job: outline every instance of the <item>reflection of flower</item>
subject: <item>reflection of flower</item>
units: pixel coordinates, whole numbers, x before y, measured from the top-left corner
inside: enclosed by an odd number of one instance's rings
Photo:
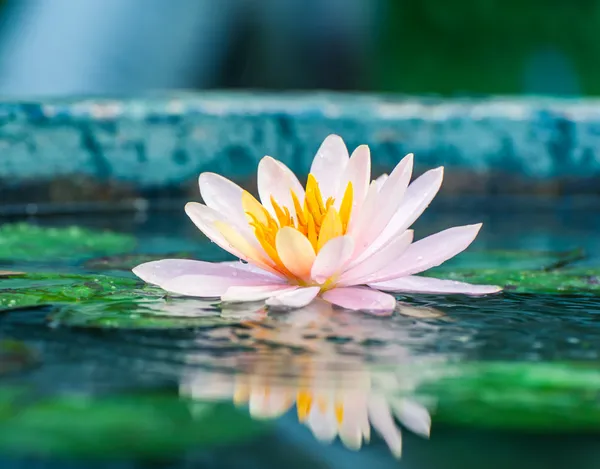
[[[413,243],[413,232],[407,229],[422,213],[439,190],[443,175],[442,168],[428,171],[409,186],[413,163],[412,155],[406,156],[388,176],[370,182],[370,154],[367,146],[359,146],[350,157],[341,137],[331,135],[325,139],[314,159],[305,189],[285,165],[269,157],[262,158],[258,168],[258,190],[261,202],[229,180],[210,172],[200,175],[200,190],[206,204],[188,203],[185,210],[194,223],[216,244],[248,263],[210,263],[198,261],[169,259],[143,264],[133,269],[137,276],[172,293],[201,297],[219,297],[225,302],[266,301],[269,306],[302,307],[318,296],[341,307],[390,313],[395,308],[395,297],[380,291],[485,294],[499,291],[497,287],[471,285],[459,282],[421,277],[414,275],[442,263],[465,249],[475,237],[482,225],[472,225],[452,228]]]
[[[332,374],[337,376],[314,376],[310,379],[301,379],[294,383],[280,383],[261,375],[223,376],[214,377],[201,375],[185,380],[181,386],[181,394],[199,400],[218,400],[231,399],[238,405],[247,404],[252,417],[258,419],[273,419],[279,417],[295,406],[299,422],[306,424],[318,440],[325,443],[331,442],[338,436],[345,446],[354,450],[360,449],[363,442],[369,442],[371,425],[380,434],[396,457],[400,457],[402,449],[401,433],[395,418],[410,430],[420,435],[428,437],[431,423],[430,415],[424,406],[409,398],[390,398],[376,388],[368,372],[363,369]]]
[[[211,334],[225,334],[230,343],[240,345],[238,352],[227,360],[219,359],[219,370],[231,369],[231,374],[201,371],[184,376],[180,386],[181,394],[198,400],[209,401],[231,400],[238,405],[248,405],[251,417],[258,419],[275,419],[295,407],[299,421],[307,426],[320,441],[330,442],[338,436],[347,447],[356,449],[369,440],[371,426],[385,439],[394,454],[400,456],[401,434],[395,419],[414,432],[425,436],[429,434],[430,418],[426,408],[414,400],[414,391],[418,383],[438,373],[444,358],[421,355],[416,363],[410,348],[402,345],[411,335],[419,331],[418,342],[422,344],[435,339],[435,325],[429,325],[423,330],[413,323],[409,332],[403,327],[396,327],[395,322],[333,309],[332,305],[321,299],[317,299],[308,306],[258,321],[247,320],[241,328],[216,328]],[[378,346],[367,346],[364,342],[374,338],[380,341]],[[418,313],[419,307],[413,307],[413,314]]]

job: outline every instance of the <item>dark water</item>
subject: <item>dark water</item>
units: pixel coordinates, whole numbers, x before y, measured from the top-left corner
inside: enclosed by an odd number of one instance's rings
[[[597,468],[600,463],[600,299],[585,295],[537,295],[506,292],[501,295],[479,299],[451,296],[402,296],[395,316],[383,318],[338,310],[319,303],[294,312],[271,315],[259,305],[218,308],[206,301],[186,300],[139,303],[128,314],[171,315],[176,325],[168,328],[113,328],[69,321],[69,315],[46,306],[13,311],[0,316],[0,337],[23,342],[38,358],[0,378],[0,467],[10,469],[157,468],[350,468],[357,467],[456,468]],[[417,237],[454,225],[484,221],[484,230],[472,249],[514,249],[562,251],[583,246],[589,255],[580,264],[595,267],[600,246],[600,220],[594,216],[595,201],[563,201],[559,204],[537,201],[443,199],[417,225]],[[181,210],[137,215],[86,215],[37,219],[42,225],[78,224],[135,233],[142,251],[164,253],[189,250],[208,260],[224,260],[224,255],[203,240]]]

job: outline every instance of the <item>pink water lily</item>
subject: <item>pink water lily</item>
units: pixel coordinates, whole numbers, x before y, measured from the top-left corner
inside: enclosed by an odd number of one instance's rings
[[[481,224],[453,227],[413,243],[413,231],[408,229],[423,212],[438,192],[443,178],[443,167],[428,171],[409,185],[413,167],[413,154],[405,156],[390,174],[371,181],[371,164],[369,147],[361,145],[350,156],[342,138],[331,134],[324,141],[314,158],[305,188],[284,164],[266,155],[258,165],[258,190],[260,202],[248,192],[225,178],[213,173],[202,173],[199,179],[200,191],[205,204],[190,202],[185,208],[187,214],[200,230],[212,241],[242,261],[238,262],[212,263],[192,260],[168,259],[141,264],[133,269],[134,273],[148,283],[157,285],[169,292],[186,296],[218,298],[225,302],[243,302],[266,301],[268,306],[295,308],[305,306],[318,296],[340,307],[379,313],[392,312],[396,304],[395,296],[383,292],[491,294],[500,291],[499,287],[428,278],[415,275],[443,263],[468,247],[479,232]]]

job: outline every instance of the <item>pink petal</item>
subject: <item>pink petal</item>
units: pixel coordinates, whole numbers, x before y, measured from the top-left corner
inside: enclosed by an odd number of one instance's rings
[[[178,277],[199,275],[210,276],[227,277],[253,280],[257,282],[264,281],[277,281],[276,277],[266,272],[262,271],[251,272],[240,269],[228,263],[213,263],[201,261],[184,259],[165,259],[141,264],[132,269],[133,273],[139,277],[147,283],[161,286],[166,282]]]
[[[369,283],[381,282],[418,273],[439,265],[466,249],[476,237],[482,225],[483,224],[475,224],[451,228],[422,239],[412,244],[396,263],[378,273],[374,277],[370,279]]]
[[[194,202],[186,203],[185,209],[186,213],[192,221],[207,237],[221,248],[239,258],[247,260],[246,256],[229,244],[214,225],[214,221],[227,221],[219,213],[207,206]]]
[[[297,290],[300,287],[287,285],[262,285],[260,286],[235,286],[229,287],[225,293],[221,296],[221,300],[225,302],[244,302],[261,301],[276,295]]]
[[[295,290],[278,294],[269,298],[266,302],[267,305],[274,307],[280,307],[301,308],[307,305],[313,301],[321,290],[319,286],[313,287],[299,288]]]
[[[239,258],[257,265],[261,268],[277,274],[273,267],[274,263],[267,255],[254,236],[254,235],[235,229],[234,225],[231,225],[229,220],[213,209],[204,205],[195,202],[191,202],[185,205],[185,211],[197,227],[212,241],[220,247]]]
[[[368,283],[373,288],[386,291],[419,293],[442,294],[453,294],[484,295],[496,293],[502,290],[500,287],[489,285],[474,285],[462,282],[451,280],[444,280],[433,278],[414,276],[407,276],[399,278],[375,283]]]
[[[309,279],[312,266],[315,260],[316,256],[314,249],[312,245],[306,236],[294,228],[290,227],[282,227],[277,233],[275,241],[278,256],[286,268],[294,275],[302,279]]]
[[[310,171],[316,179],[324,199],[331,197],[335,197],[340,185],[341,179],[349,159],[348,151],[345,144],[340,136],[336,135],[329,135],[323,142],[319,149],[312,163]]]
[[[361,145],[355,149],[348,163],[340,184],[335,200],[335,206],[338,210],[341,205],[348,183],[352,183],[353,193],[353,200],[351,214],[351,218],[356,216],[360,211],[368,190],[370,182],[371,164],[370,152],[369,147],[365,145]]]
[[[199,175],[199,182],[200,192],[205,203],[209,207],[213,209],[224,217],[228,219],[237,226],[246,230],[250,231],[250,227],[242,205],[242,197],[243,189],[229,180],[215,173],[206,172]]]
[[[239,286],[251,287],[266,286],[273,286],[272,282],[266,279],[247,278],[231,276],[211,275],[182,275],[169,280],[160,285],[165,291],[177,294],[187,296],[211,298],[218,298],[225,294],[230,287]],[[286,283],[281,285],[287,286]]]
[[[361,210],[357,218],[356,225],[351,226],[353,229],[352,234],[355,239],[355,255],[359,255],[372,244],[375,239],[379,236],[398,210],[411,177],[413,165],[413,155],[409,154],[398,164],[384,183],[381,189],[377,194],[376,202],[372,212],[366,209],[367,202],[365,202],[365,209]]]
[[[279,279],[285,279],[285,277],[279,274],[274,274],[257,266],[253,264],[240,261],[229,261],[225,262],[221,262],[220,264],[227,265],[231,266],[235,268],[243,271],[260,275],[271,279],[275,282]]]
[[[318,283],[323,283],[329,278],[339,273],[351,256],[354,250],[354,242],[350,236],[341,236],[332,239],[326,243],[317,255],[311,270],[311,278]]]
[[[361,263],[346,271],[341,275],[337,284],[341,286],[347,286],[367,283],[370,276],[378,272],[385,267],[396,263],[410,245],[413,239],[413,231],[409,230],[392,240],[384,247]]]
[[[271,195],[280,206],[287,207],[292,215],[295,216],[295,210],[291,194],[291,190],[295,193],[301,203],[304,199],[305,193],[304,189],[292,171],[282,163],[266,155],[260,162],[258,166],[258,171],[257,182],[260,199],[263,205],[274,215],[275,213],[272,206]]]
[[[360,260],[366,259],[386,244],[399,233],[401,233],[411,226],[417,218],[421,215],[431,202],[439,190],[441,186],[443,178],[443,168],[441,167],[425,173],[408,186],[402,202],[396,212],[380,235],[375,239],[373,243],[364,250],[359,259]]]
[[[367,287],[342,287],[327,291],[321,295],[323,299],[343,308],[354,310],[359,310],[382,313],[391,313],[394,309],[396,305],[396,299],[392,296]]]
[[[361,236],[366,229],[365,220],[368,219],[367,213],[374,214],[378,203],[378,190],[375,181],[372,181],[368,188],[360,210],[355,216],[351,216],[347,231],[348,234],[352,235],[355,240],[360,236]],[[355,244],[355,252],[356,250],[356,242]]]
[[[389,175],[384,173],[385,174],[383,174],[374,180],[376,186],[378,191],[380,191],[383,186],[383,185],[387,179],[388,179]]]

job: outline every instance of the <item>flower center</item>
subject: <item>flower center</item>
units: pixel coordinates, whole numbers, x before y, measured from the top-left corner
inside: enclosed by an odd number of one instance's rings
[[[269,256],[283,272],[287,272],[277,253],[276,242],[277,232],[284,227],[290,227],[295,229],[307,238],[316,253],[331,239],[345,234],[348,228],[353,202],[353,189],[351,181],[347,185],[338,209],[332,196],[324,200],[317,181],[313,175],[309,174],[306,186],[306,195],[302,204],[295,193],[291,191],[293,206],[289,208],[280,204],[271,196],[271,202],[275,216],[271,215],[251,194],[245,191],[242,196],[242,202],[244,210],[259,242]]]

